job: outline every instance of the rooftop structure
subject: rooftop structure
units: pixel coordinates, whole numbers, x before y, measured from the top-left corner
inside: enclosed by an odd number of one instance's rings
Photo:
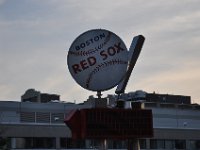
[[[140,90],[134,92],[132,92],[121,94],[119,98],[128,101],[143,101],[147,102],[164,103],[181,104],[191,104],[191,97],[189,96],[180,95],[166,94],[161,94],[153,92],[154,93],[148,93],[144,91]],[[118,95],[108,95],[108,98],[115,100],[118,99]]]
[[[44,103],[52,101],[58,101],[60,100],[60,96],[56,94],[41,93],[40,91],[36,91],[35,89],[28,89],[21,97],[21,101],[24,102],[35,102]]]

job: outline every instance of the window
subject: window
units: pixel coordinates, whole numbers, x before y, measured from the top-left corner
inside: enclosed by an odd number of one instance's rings
[[[139,140],[140,146],[141,149],[146,149],[146,139],[141,139]]]
[[[164,140],[153,139],[151,140],[150,141],[150,148],[153,149],[160,149],[164,148]]]
[[[157,148],[160,149],[164,149],[165,147],[165,141],[163,140],[157,140]]]
[[[191,140],[190,143],[190,148],[194,150],[199,150],[200,148],[200,140]]]
[[[172,140],[165,140],[165,149],[174,149],[174,141]]]
[[[178,149],[185,149],[186,147],[186,141],[184,140],[175,140],[175,148]]]
[[[165,149],[165,140],[161,139],[151,139],[150,142],[150,149]]]
[[[74,140],[70,138],[60,138],[60,144],[61,148],[72,148],[70,149],[77,148],[85,148],[85,140]]]
[[[186,149],[186,141],[184,140],[176,140],[160,139],[150,139],[150,149]],[[195,143],[198,143],[198,140],[197,142],[191,141],[190,144],[194,147],[196,146],[194,145],[198,145],[198,144]],[[200,141],[199,141],[199,147],[200,145]]]
[[[22,138],[15,138],[16,142],[16,148],[19,149],[55,149],[56,147],[56,139],[54,138],[38,137],[26,137]]]
[[[150,149],[157,149],[157,140],[153,139],[151,139],[150,142]]]

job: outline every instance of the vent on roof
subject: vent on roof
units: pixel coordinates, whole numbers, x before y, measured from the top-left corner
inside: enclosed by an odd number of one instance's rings
[[[46,112],[36,112],[36,122],[39,123],[50,123],[50,113]]]
[[[20,115],[20,122],[35,122],[35,112],[21,112]]]

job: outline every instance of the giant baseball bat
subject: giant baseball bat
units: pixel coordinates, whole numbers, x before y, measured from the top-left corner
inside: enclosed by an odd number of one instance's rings
[[[119,83],[115,92],[116,94],[120,94],[125,92],[125,89],[127,85],[129,79],[133,69],[135,65],[141,51],[145,38],[144,36],[140,35],[133,37],[133,39],[131,45],[129,49],[128,56],[129,56],[128,59],[129,64],[128,69],[123,80]]]

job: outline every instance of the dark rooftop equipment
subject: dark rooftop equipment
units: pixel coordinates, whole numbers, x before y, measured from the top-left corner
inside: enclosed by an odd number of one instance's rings
[[[54,100],[58,101],[60,100],[60,96],[56,94],[41,93],[40,91],[36,91],[35,89],[28,89],[21,97],[21,101],[24,102],[37,102],[44,103],[52,101],[56,101]]]
[[[152,102],[167,103],[182,104],[191,104],[191,97],[189,96],[175,95],[163,94],[151,93],[147,93],[146,96],[146,101],[148,102]]]

